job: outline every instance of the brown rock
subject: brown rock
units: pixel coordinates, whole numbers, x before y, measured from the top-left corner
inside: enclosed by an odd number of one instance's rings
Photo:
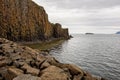
[[[45,62],[41,64],[40,69],[43,69],[49,67],[51,65],[49,63],[45,61]]]
[[[25,46],[24,48],[23,46],[24,52],[31,53],[31,54],[34,58],[35,55],[35,58],[38,53],[39,55],[39,52],[29,47]]]
[[[47,57],[46,61],[52,65],[58,66],[60,62],[55,59],[56,58],[49,56],[51,57]]]
[[[5,60],[5,57],[0,56],[0,67],[2,67],[8,64],[6,62]]]
[[[65,64],[60,66],[62,68],[68,68],[70,71],[72,75],[76,75],[80,74],[82,77],[84,74],[83,70],[76,66],[76,65],[69,64]]]
[[[6,80],[14,80],[12,79],[18,75],[14,74],[14,70],[12,73],[12,71],[8,71],[8,68],[7,67],[4,67],[0,68],[0,74],[2,75],[2,79],[3,78]]]
[[[84,72],[84,74],[83,79],[86,80],[101,80],[101,79],[94,77],[90,74],[88,72]]]
[[[24,73],[23,72],[23,71],[17,68],[16,69],[13,65],[13,67],[9,67],[8,70],[8,71],[11,75],[18,76]]]
[[[25,63],[26,65],[26,62],[21,60],[17,61],[13,61],[13,64],[12,65],[18,68],[22,67]]]
[[[83,76],[79,75],[75,75],[73,78],[73,80],[81,80]]]
[[[55,66],[49,66],[49,67],[43,70],[42,69],[41,75],[42,73],[41,78],[41,80],[70,80],[70,77],[66,74],[65,74],[64,70],[61,69]]]
[[[22,58],[21,55],[20,55],[17,53],[14,54],[13,52],[11,55],[10,53],[10,58],[15,61],[16,60],[20,60]]]
[[[22,69],[26,71],[25,73],[35,75],[33,76],[37,76],[39,73],[40,72],[39,69],[33,68],[28,65],[29,64],[24,64],[22,67]]]
[[[29,74],[25,74],[23,75],[17,76],[17,77],[12,80],[42,80],[38,77],[36,77]]]
[[[57,23],[53,25],[54,33],[53,33],[55,38],[63,37],[64,38],[69,38],[69,35],[67,27],[66,29],[63,29],[61,25],[62,24]]]

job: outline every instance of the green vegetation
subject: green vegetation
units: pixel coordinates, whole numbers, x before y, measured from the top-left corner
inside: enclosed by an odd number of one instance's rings
[[[45,50],[51,49],[51,48],[59,45],[66,40],[60,39],[56,39],[58,40],[54,40],[45,42],[31,43],[25,43],[24,45],[28,46],[34,49]]]

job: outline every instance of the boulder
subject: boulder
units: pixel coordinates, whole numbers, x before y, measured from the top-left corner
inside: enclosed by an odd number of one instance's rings
[[[64,68],[68,68],[69,69],[71,74],[74,75],[78,75],[79,73],[82,77],[84,75],[84,71],[75,65],[71,64],[64,64],[59,67]]]
[[[2,50],[7,53],[13,53],[14,51],[14,49],[10,47],[10,44],[2,44]]]
[[[5,67],[1,67],[3,68],[0,68],[0,72],[1,78],[4,78],[6,80],[12,80],[15,76],[10,74],[8,71],[9,70]]]
[[[40,67],[40,69],[43,69],[49,67],[51,65],[46,61],[42,63]]]
[[[12,60],[14,61],[22,59],[21,55],[18,54],[20,53],[13,53],[9,55]]]
[[[61,69],[55,66],[49,66],[49,67],[43,70],[42,70],[41,74],[40,78],[41,76],[41,80],[70,80],[70,77],[66,74],[65,74],[64,70]]]
[[[8,67],[8,71],[11,75],[18,76],[24,73],[23,71],[13,66],[12,67]]]
[[[41,80],[41,78],[33,76],[29,74],[25,74],[23,75],[17,76],[17,77],[12,80]]]
[[[36,61],[42,62],[46,60],[47,58],[44,56],[40,54],[38,56],[37,54]]]
[[[67,39],[69,38],[69,33],[68,28],[62,28],[62,25],[58,23],[57,23],[53,25],[53,28],[54,32],[53,33],[55,38],[60,38],[61,37]]]
[[[22,67],[22,68],[25,72],[25,73],[34,75],[35,76],[39,75],[40,70],[35,68],[33,68],[27,64],[24,64]]]
[[[81,80],[83,76],[79,75],[75,75],[74,77],[73,75],[73,80]]]
[[[18,68],[22,67],[25,63],[26,64],[27,63],[23,60],[19,60],[17,61],[13,61],[13,64],[12,65]]]

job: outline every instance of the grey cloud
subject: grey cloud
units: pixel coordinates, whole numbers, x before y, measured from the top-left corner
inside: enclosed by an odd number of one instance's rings
[[[53,5],[61,8],[69,8],[67,9],[76,8],[80,8],[88,9],[92,8],[90,9],[102,8],[106,8],[115,6],[119,6],[120,4],[120,0],[44,0],[45,3],[46,1],[48,5],[53,6]]]
[[[43,6],[44,6],[49,16],[50,21],[54,23],[56,23],[57,22],[62,24],[64,28],[65,27],[68,27],[70,31],[70,33],[75,33],[73,32],[80,33],[90,32],[101,33],[115,33],[115,32],[120,30],[120,0],[34,0],[34,1]]]

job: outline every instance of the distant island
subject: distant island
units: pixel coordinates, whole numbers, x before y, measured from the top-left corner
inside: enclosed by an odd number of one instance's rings
[[[120,34],[120,31],[119,31],[117,32],[116,33],[116,34]]]
[[[87,35],[93,35],[95,33],[84,33]]]

